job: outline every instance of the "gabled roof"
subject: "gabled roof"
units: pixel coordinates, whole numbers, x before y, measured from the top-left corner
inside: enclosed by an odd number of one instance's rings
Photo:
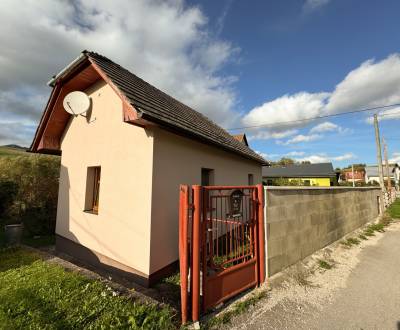
[[[374,165],[370,166],[366,166],[365,168],[366,176],[369,177],[379,177],[379,170],[377,165]],[[394,177],[393,171],[394,167],[393,165],[389,165],[389,175],[390,177]],[[383,165],[383,174],[385,178],[387,176],[386,167],[387,166]]]
[[[247,138],[245,134],[243,133],[244,134],[240,134],[232,135],[235,139],[244,144],[247,146],[248,146]]]
[[[133,110],[134,114],[124,113],[124,117],[125,121],[135,124],[143,125],[143,123],[149,122],[157,124],[176,133],[211,144],[263,164],[267,164],[266,160],[243,143],[240,142],[219,126],[203,115],[168,95],[107,58],[94,52],[83,51],[80,57],[78,58],[67,67],[48,84],[55,86],[72,74],[82,67],[85,61],[90,62],[94,68],[120,95]],[[39,139],[40,125],[31,148],[34,151],[35,140]]]
[[[316,164],[298,164],[285,166],[275,167],[270,167],[264,166],[262,170],[262,176],[268,178],[295,178],[332,177],[336,177],[336,175],[333,168],[332,163],[318,163]]]

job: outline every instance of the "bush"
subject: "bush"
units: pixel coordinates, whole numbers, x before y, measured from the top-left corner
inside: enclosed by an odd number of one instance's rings
[[[40,155],[26,155],[15,157],[6,157],[0,158],[0,180],[8,190],[10,197],[7,197],[7,192],[0,193],[0,202],[1,218],[10,222],[18,222],[22,221],[26,230],[25,235],[29,236],[36,235],[45,235],[54,234],[57,203],[60,161],[59,157]]]
[[[0,177],[0,222],[4,222],[9,216],[10,208],[11,208],[13,204],[18,191],[18,187],[16,183],[12,181],[5,179],[1,179]]]

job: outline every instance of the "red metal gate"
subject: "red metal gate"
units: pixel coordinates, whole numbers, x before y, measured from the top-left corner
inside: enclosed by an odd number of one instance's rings
[[[182,322],[186,323],[191,300],[192,321],[198,320],[200,303],[203,311],[213,307],[239,293],[251,287],[257,286],[265,280],[264,230],[263,223],[263,189],[261,184],[257,186],[210,186],[206,187],[196,186],[191,187],[185,186],[180,186],[180,209],[179,236],[181,283]],[[190,267],[190,290],[188,290],[189,276]],[[202,278],[200,289],[200,273]]]

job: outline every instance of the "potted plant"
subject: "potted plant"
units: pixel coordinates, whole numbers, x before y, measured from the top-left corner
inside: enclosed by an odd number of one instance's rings
[[[23,223],[17,220],[13,219],[11,220],[7,220],[5,225],[4,227],[5,233],[5,237],[6,245],[9,246],[13,246],[18,245],[22,242],[21,241],[23,230]]]

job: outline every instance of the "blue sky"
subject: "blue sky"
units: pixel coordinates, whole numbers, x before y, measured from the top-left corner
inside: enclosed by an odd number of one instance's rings
[[[251,7],[245,2],[227,0],[216,3],[215,1],[203,1],[201,6],[216,28],[220,26],[219,17],[224,16],[223,28],[219,30],[221,36],[241,48],[240,65],[233,64],[225,69],[239,77],[236,87],[240,95],[240,108],[245,112],[287,94],[291,95],[303,91],[311,93],[330,92],[353,70],[369,59],[379,62],[400,51],[400,23],[398,16],[400,9],[400,1],[315,1],[316,7],[306,11],[306,1],[268,1],[252,2]],[[342,127],[343,131],[331,131],[318,140],[281,146],[275,139],[250,141],[253,148],[275,158],[292,153],[295,158],[305,158],[320,154],[321,158],[346,158],[345,155],[355,155],[343,161],[332,159],[336,166],[344,166],[352,162],[375,163],[376,155],[372,125],[365,122],[366,114],[357,114],[328,119],[328,121]],[[390,158],[396,159],[400,150],[400,134],[396,129],[400,122],[394,118],[381,122],[381,131],[387,140]],[[299,133],[305,134],[322,119],[299,129]],[[354,108],[350,106],[348,110],[370,107],[371,101],[367,99],[364,104]],[[286,111],[282,108],[276,111]]]
[[[21,2],[5,0],[0,3],[0,18],[3,23],[0,38],[0,144],[13,143],[29,145],[50,92],[45,82],[85,49],[94,50],[109,57],[156,86],[203,113],[225,128],[267,125],[256,129],[240,129],[231,133],[245,132],[249,138],[251,147],[272,161],[286,155],[299,160],[332,161],[335,166],[345,166],[352,163],[376,163],[373,127],[368,120],[369,114],[357,114],[304,122],[284,126],[277,123],[345,112],[351,110],[389,104],[400,103],[400,1],[343,0],[253,1],[225,0],[215,1],[169,0],[61,1]],[[396,128],[400,122],[400,107],[381,110],[381,131],[388,143],[390,160],[400,162],[400,134]]]

